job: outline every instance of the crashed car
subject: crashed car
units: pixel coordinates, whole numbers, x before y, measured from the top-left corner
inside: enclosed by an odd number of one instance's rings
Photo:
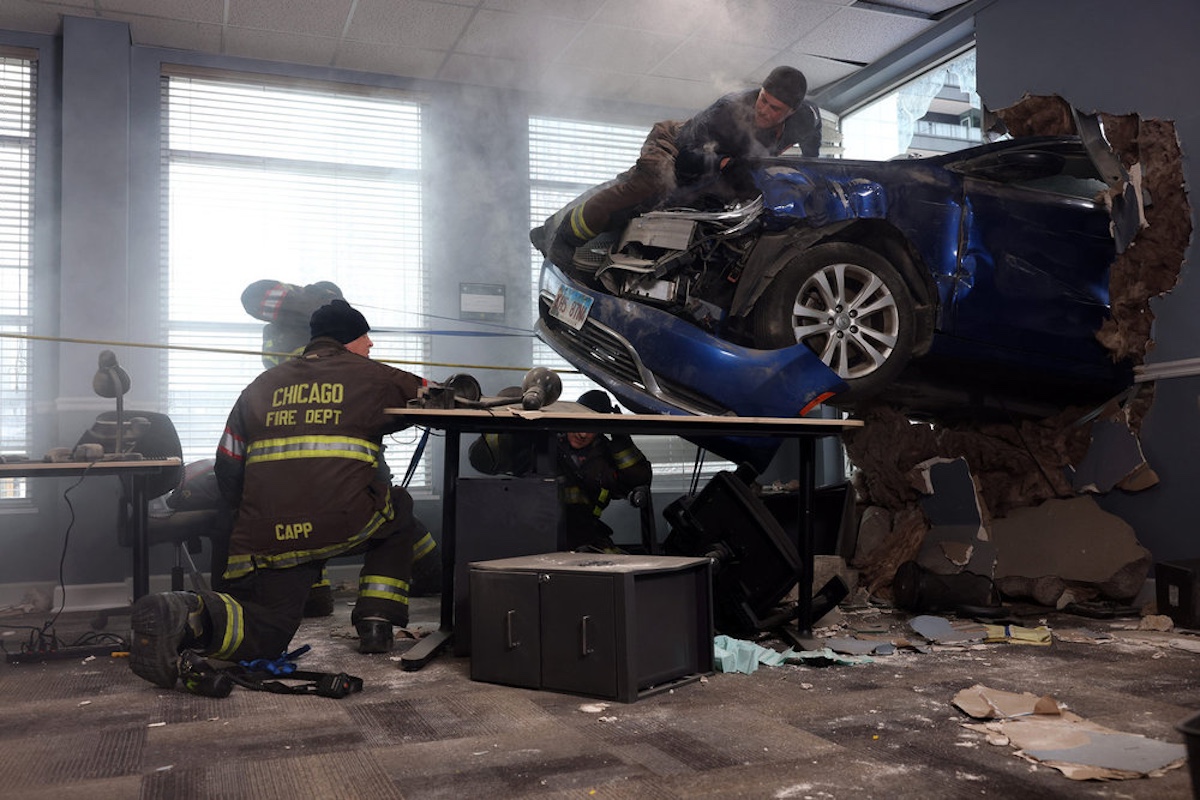
[[[718,209],[659,209],[632,218],[619,235],[599,238],[580,248],[569,265],[545,261],[540,279],[538,337],[635,412],[795,417],[822,403],[850,410],[875,398],[901,405],[913,416],[997,410],[1007,413],[1051,413],[1071,404],[1101,403],[1131,383],[1131,364],[1115,362],[1095,336],[1109,313],[1109,267],[1135,233],[1140,220],[1135,189],[1096,125],[1079,125],[1084,135],[1009,139],[934,157],[883,162],[781,157],[744,165],[744,192]]]

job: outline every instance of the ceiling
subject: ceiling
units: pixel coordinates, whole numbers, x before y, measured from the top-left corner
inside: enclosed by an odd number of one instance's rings
[[[758,82],[777,64],[788,63],[807,73],[811,93],[862,71],[933,29],[964,0],[536,0],[4,0],[0,7],[0,30],[60,34],[63,16],[91,17],[128,22],[134,44],[436,80],[512,88],[558,97],[620,99],[657,105],[691,108],[704,106],[721,93]]]

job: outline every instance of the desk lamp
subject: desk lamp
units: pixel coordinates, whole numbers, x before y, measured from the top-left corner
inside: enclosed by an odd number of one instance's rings
[[[131,388],[131,379],[126,370],[120,366],[114,352],[106,349],[98,355],[98,369],[93,379],[93,388],[96,394],[102,397],[116,399],[116,420],[114,453],[119,456],[123,449],[122,437],[124,432],[123,409],[123,396]]]

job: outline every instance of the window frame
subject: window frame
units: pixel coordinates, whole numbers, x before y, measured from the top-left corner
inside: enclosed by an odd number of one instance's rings
[[[228,413],[241,390],[267,367],[262,360],[264,321],[251,317],[238,302],[242,290],[256,280],[277,280],[299,286],[332,279],[372,323],[373,359],[409,370],[431,359],[431,336],[419,328],[430,301],[425,225],[428,199],[424,179],[424,130],[428,100],[417,92],[350,83],[163,63],[160,68],[160,248],[159,263],[162,339],[169,344],[160,372],[160,402],[179,427],[186,461],[212,456]],[[228,289],[222,308],[207,318],[179,299],[183,278],[171,247],[181,239],[181,194],[190,191],[200,198],[205,189],[185,186],[188,180],[202,181],[209,172],[218,179],[213,195],[225,187],[264,187],[277,180],[279,195],[296,204],[278,215],[296,242],[311,237],[321,244],[316,253],[301,252],[280,268],[265,265]],[[204,113],[204,102],[214,102],[209,114],[245,107],[260,117],[259,126],[276,126],[275,140],[256,141],[251,121],[228,120],[230,129],[243,128],[244,140],[227,145],[210,130],[192,134],[184,147],[171,114]],[[385,437],[388,463],[396,477],[403,477],[421,437],[410,430]],[[409,489],[415,494],[431,493],[434,475],[426,458],[414,472]],[[198,385],[213,369],[229,372],[225,387],[209,396]],[[196,90],[195,108],[185,108],[180,94],[186,86]],[[260,92],[262,99],[240,100],[236,93]],[[222,86],[230,87],[227,107],[220,105]],[[360,162],[346,155],[357,145]],[[384,261],[397,275],[382,275]],[[190,380],[180,380],[181,370],[192,370]],[[381,276],[382,286],[371,285],[371,276]]]
[[[32,347],[29,338],[33,331],[34,267],[36,262],[35,209],[38,180],[37,159],[39,76],[39,52],[22,48],[0,47],[0,272],[0,362],[3,381],[0,387],[0,454],[29,455],[33,439]],[[28,482],[21,478],[0,479],[0,501],[7,506],[28,502]]]

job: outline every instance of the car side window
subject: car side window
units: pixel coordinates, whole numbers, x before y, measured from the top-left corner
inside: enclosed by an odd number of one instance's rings
[[[1084,153],[1066,153],[1040,149],[1000,151],[986,154],[977,158],[949,166],[953,170],[979,179],[1021,187],[1036,191],[1096,201],[1107,190],[1107,186]]]

